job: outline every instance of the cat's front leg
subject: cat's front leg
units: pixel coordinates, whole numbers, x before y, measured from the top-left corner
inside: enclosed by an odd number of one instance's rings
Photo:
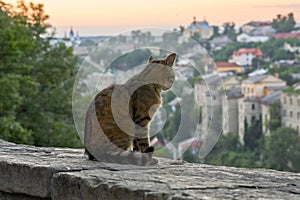
[[[135,129],[135,136],[133,145],[138,149],[139,149],[139,151],[147,153],[151,151],[151,149],[147,149],[150,147],[150,141],[148,131],[148,127],[144,127],[137,125]],[[154,147],[152,151],[153,153],[154,149]]]

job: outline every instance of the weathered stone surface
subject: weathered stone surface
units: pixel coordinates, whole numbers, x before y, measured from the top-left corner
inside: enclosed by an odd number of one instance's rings
[[[148,167],[142,167],[126,165],[106,164],[87,160],[82,150],[54,148],[44,148],[21,145],[17,145],[0,140],[0,199],[46,199],[51,197],[53,199],[248,199],[252,198],[257,199],[300,199],[300,174],[262,169],[246,169],[211,166],[199,164],[192,164],[164,159],[159,159],[159,165]]]
[[[22,194],[17,194],[11,193],[1,192],[0,190],[0,199],[3,200],[51,200],[51,198],[50,197],[46,198],[36,197],[31,196]]]
[[[86,160],[86,159],[83,155],[83,150],[51,148],[43,148],[21,145],[0,141],[0,191],[11,193],[21,193],[33,196],[46,197],[50,197],[50,185],[52,176],[57,172],[70,171],[78,171],[86,169],[100,168],[98,167],[102,164]]]
[[[205,199],[218,198],[223,199],[227,198],[246,199],[250,198],[277,199],[300,199],[300,175],[298,174],[259,169],[244,169],[224,167],[218,167],[195,164],[185,164],[179,165],[174,165],[170,164],[169,167],[164,167],[156,169],[139,169],[114,171],[104,170],[92,170],[68,173],[59,173],[54,176],[52,187],[52,199],[60,199],[67,196],[73,199]]]

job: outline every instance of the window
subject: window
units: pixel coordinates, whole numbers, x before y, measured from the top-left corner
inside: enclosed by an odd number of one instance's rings
[[[299,121],[300,117],[300,112],[298,112],[297,114],[297,118]]]
[[[298,106],[300,106],[300,99],[298,99],[297,102]]]
[[[254,94],[254,89],[252,87],[251,92],[253,96]]]
[[[254,122],[256,118],[255,116],[251,116],[251,122]]]
[[[293,111],[290,111],[290,116],[292,119],[293,115]]]
[[[290,101],[290,105],[293,105],[293,100],[291,96]]]
[[[283,110],[283,116],[286,116],[286,110]]]
[[[255,104],[252,104],[252,110],[255,110]]]
[[[284,104],[286,104],[286,97],[284,97],[283,102],[284,100]]]

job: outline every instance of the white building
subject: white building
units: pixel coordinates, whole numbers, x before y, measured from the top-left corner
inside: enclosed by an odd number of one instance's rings
[[[237,36],[237,41],[242,43],[246,43],[255,42],[255,43],[262,42],[267,42],[270,38],[269,36],[261,35],[252,35],[244,33],[241,34]]]
[[[271,75],[262,75],[258,76],[253,76],[246,79],[242,82],[242,93],[245,97],[239,100],[239,138],[241,143],[244,143],[245,124],[246,122],[249,128],[253,121],[262,119],[263,109],[262,105],[261,100],[268,95],[272,94],[272,91],[277,91],[285,87],[287,83],[282,80]],[[264,112],[267,113],[267,107]]]
[[[230,88],[226,93],[226,95],[222,103],[223,104],[222,109],[222,113],[223,119],[222,124],[223,134],[225,135],[229,133],[236,134],[238,133],[239,122],[238,117],[238,103],[239,99],[243,97],[241,90],[241,88]]]
[[[281,92],[280,98],[282,109],[282,126],[293,128],[297,130],[300,137],[300,87],[296,85],[294,87],[294,91],[288,92]]]
[[[261,99],[262,111],[262,123],[263,127],[262,128],[263,134],[268,135],[270,134],[269,124],[271,120],[271,116],[270,111],[271,105],[277,101],[280,101],[280,91],[276,91],[278,92],[274,92],[269,95],[268,95]],[[278,108],[280,111],[280,106]]]
[[[239,64],[237,65],[244,66],[251,66],[254,58],[262,59],[263,58],[263,54],[260,49],[256,48],[242,48],[237,51],[234,51],[232,55],[230,56],[229,61],[229,62]]]

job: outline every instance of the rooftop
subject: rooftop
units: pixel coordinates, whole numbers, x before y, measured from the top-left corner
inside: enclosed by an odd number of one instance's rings
[[[234,51],[233,56],[239,56],[243,54],[253,54],[258,57],[261,58],[263,57],[263,54],[261,50],[257,48],[242,48],[237,51]]]
[[[262,98],[261,101],[263,104],[267,104],[269,105],[275,102],[275,101],[280,99],[280,91],[276,91],[278,92],[275,92]]]
[[[238,98],[243,97],[242,91],[241,88],[231,88],[230,90],[226,91],[226,96],[229,98]]]
[[[260,75],[256,76],[252,76],[244,80],[244,82],[253,83],[259,82],[260,81],[266,78],[268,76],[266,75]]]
[[[278,34],[274,34],[273,37],[276,39],[283,39],[292,38],[296,38],[300,39],[300,33],[276,33]]]

